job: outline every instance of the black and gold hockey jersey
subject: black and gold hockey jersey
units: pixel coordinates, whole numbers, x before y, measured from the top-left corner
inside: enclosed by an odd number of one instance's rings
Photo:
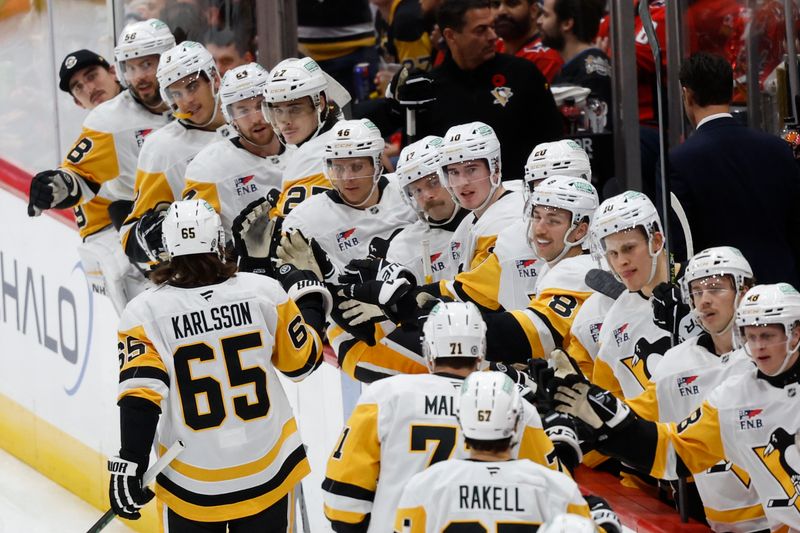
[[[412,69],[430,70],[433,47],[430,36],[423,18],[419,0],[392,0],[388,19],[384,19],[380,12],[376,13],[375,26],[379,49],[384,60],[388,63],[400,63]]]
[[[317,332],[306,325],[298,308],[274,279],[241,272],[223,283],[187,289],[163,285],[132,299],[121,317],[119,332],[120,377],[119,399],[133,397],[154,403],[162,412],[157,433],[159,454],[180,438],[186,447],[179,459],[173,461],[157,478],[156,492],[160,500],[183,517],[204,522],[224,521],[252,515],[268,507],[291,491],[310,469],[292,411],[275,369],[295,380],[303,379],[319,365],[323,347]]]

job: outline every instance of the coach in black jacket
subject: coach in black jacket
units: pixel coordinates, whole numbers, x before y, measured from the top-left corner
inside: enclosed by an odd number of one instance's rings
[[[563,137],[563,123],[546,80],[534,64],[524,59],[496,52],[497,35],[494,31],[494,18],[490,0],[445,0],[439,8],[437,18],[449,50],[445,60],[428,75],[432,80],[431,90],[434,100],[426,110],[418,113],[418,135],[442,135],[452,126],[479,120],[493,127],[501,144],[503,179],[522,179],[525,161],[534,147],[541,142],[557,140]]]
[[[696,252],[714,246],[730,245],[740,249],[752,266],[758,283],[787,282],[798,288],[800,259],[800,175],[789,145],[777,137],[747,128],[732,118],[729,109],[733,86],[732,69],[723,57],[704,53],[695,53],[681,65],[680,75],[685,113],[697,130],[681,145],[671,151],[669,157],[671,187],[687,212]]]

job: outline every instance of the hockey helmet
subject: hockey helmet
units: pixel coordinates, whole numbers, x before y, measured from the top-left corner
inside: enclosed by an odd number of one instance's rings
[[[166,24],[160,20],[152,19],[131,23],[124,28],[119,37],[118,43],[114,50],[115,67],[117,77],[121,85],[127,88],[128,84],[125,77],[126,67],[125,62],[129,59],[154,55],[160,55],[176,45],[175,39]]]
[[[220,96],[223,113],[227,122],[231,123],[238,118],[232,108],[232,104],[245,100],[251,99],[259,104],[259,112],[261,112],[260,104],[263,100],[263,90],[267,82],[268,72],[261,65],[253,62],[233,68],[223,76],[220,88]]]
[[[157,75],[163,100],[174,110],[177,111],[178,107],[169,89],[170,85],[189,76],[198,76],[202,73],[210,84],[213,95],[216,101],[219,95],[215,87],[215,81],[218,77],[216,66],[213,58],[209,51],[201,44],[193,41],[185,41],[161,55],[158,67]],[[196,125],[202,127],[210,123],[216,118],[217,109],[206,124]],[[175,112],[175,116],[180,119],[186,119],[191,117]]]
[[[525,186],[523,191],[527,199],[534,187],[534,182],[560,175],[579,177],[591,182],[592,175],[589,157],[583,148],[576,141],[569,139],[552,142],[540,143],[534,148],[527,160],[524,170],[524,176]]]
[[[457,417],[465,438],[482,441],[490,441],[511,438],[512,447],[518,440],[523,411],[522,400],[517,386],[505,373],[493,371],[472,372],[462,384]]]
[[[357,120],[346,120],[337,122],[332,134],[326,143],[323,158],[323,168],[326,178],[338,189],[337,185],[341,180],[367,177],[371,177],[373,181],[373,192],[383,171],[381,156],[385,146],[385,142],[378,127],[368,119],[359,119]],[[367,175],[345,177],[340,160],[363,157],[369,158],[373,166],[371,174]],[[362,202],[358,205],[348,204],[354,207],[360,207],[368,200],[372,193]]]
[[[476,160],[485,160],[489,170],[490,190],[480,206],[474,210],[478,211],[485,209],[501,182],[501,149],[499,141],[492,127],[482,122],[474,122],[455,126],[448,129],[444,137],[444,142],[440,149],[443,183],[457,204],[461,205],[448,176],[447,165]]]
[[[475,359],[481,362],[485,356],[486,346],[486,325],[477,307],[472,302],[440,302],[433,308],[423,326],[422,350],[425,357],[429,370],[433,371],[434,365],[437,359],[454,357]]]
[[[277,120],[273,106],[280,103],[293,101],[306,97],[310,98],[317,115],[317,129],[313,136],[318,135],[327,117],[327,110],[322,101],[322,94],[327,98],[328,80],[325,74],[318,64],[312,58],[306,57],[300,59],[292,58],[285,59],[275,66],[269,74],[268,80],[264,90],[265,101],[263,111],[268,120],[275,126],[277,125]],[[284,138],[275,127],[280,139],[285,143]]]
[[[184,200],[175,202],[169,207],[162,225],[162,238],[164,247],[170,259],[175,257],[193,254],[216,253],[220,259],[224,259],[223,250],[225,242],[225,236],[220,217],[211,205],[204,200]]]

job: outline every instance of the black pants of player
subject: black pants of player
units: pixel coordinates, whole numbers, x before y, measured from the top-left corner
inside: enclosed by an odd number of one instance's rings
[[[267,509],[257,514],[234,520],[219,522],[201,522],[188,519],[179,515],[172,510],[168,509],[165,533],[289,533],[289,496],[287,495]]]

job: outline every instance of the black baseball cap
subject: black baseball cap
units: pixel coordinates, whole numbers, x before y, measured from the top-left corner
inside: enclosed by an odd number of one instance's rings
[[[86,49],[82,49],[71,53],[66,56],[61,65],[59,72],[59,88],[65,92],[70,92],[69,85],[71,79],[75,72],[86,67],[96,65],[100,66],[108,70],[110,66],[106,59],[94,52]]]

